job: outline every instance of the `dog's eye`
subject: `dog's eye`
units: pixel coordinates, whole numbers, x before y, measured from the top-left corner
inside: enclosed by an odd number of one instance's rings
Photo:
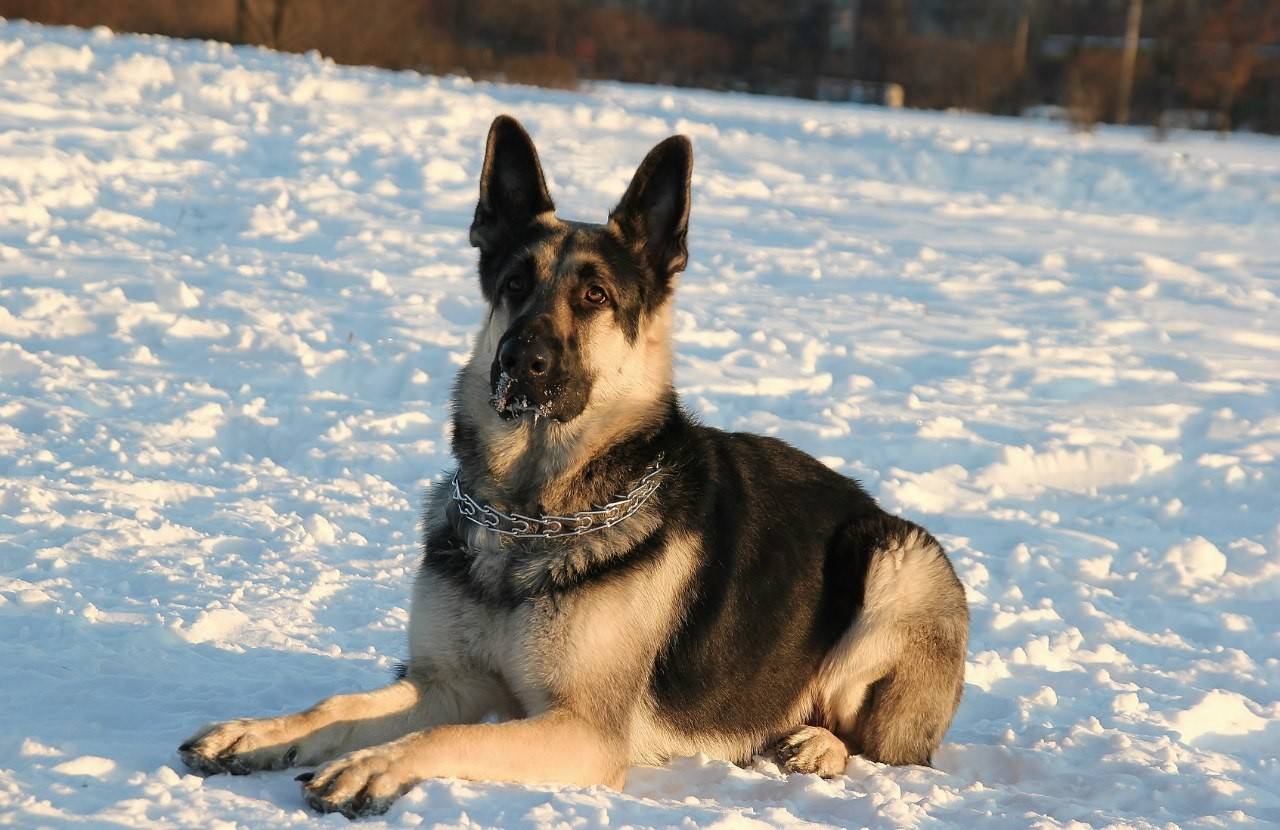
[[[602,305],[608,301],[608,295],[604,289],[598,285],[591,285],[587,290],[585,294],[585,299],[589,302],[598,305]]]
[[[522,295],[526,292],[529,284],[528,280],[525,276],[516,274],[508,278],[505,284],[505,290],[508,294],[517,296]]]

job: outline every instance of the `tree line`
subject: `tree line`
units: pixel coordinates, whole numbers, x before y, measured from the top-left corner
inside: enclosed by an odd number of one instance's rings
[[[1100,121],[1280,132],[1280,0],[925,0],[363,0],[0,0],[0,15],[46,22],[222,40],[298,52],[317,50],[337,61],[569,88],[583,80],[604,79],[832,99],[884,100],[888,89],[897,90],[906,106],[1017,114],[1036,108],[1087,127]]]

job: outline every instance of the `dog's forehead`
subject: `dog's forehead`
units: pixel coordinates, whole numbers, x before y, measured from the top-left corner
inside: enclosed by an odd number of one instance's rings
[[[549,213],[539,218],[538,223],[541,233],[528,246],[541,274],[550,277],[557,277],[578,272],[584,265],[590,264],[599,267],[607,265],[611,243],[616,242],[607,225],[574,220],[564,220]]]

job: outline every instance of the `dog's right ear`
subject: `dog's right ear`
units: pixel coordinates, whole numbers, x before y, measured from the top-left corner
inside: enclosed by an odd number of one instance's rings
[[[530,137],[517,120],[507,115],[500,115],[493,121],[488,135],[484,162],[481,174],[479,199],[470,231],[471,244],[487,254],[510,242],[515,235],[541,213],[554,210],[554,205],[549,195],[536,150]]]

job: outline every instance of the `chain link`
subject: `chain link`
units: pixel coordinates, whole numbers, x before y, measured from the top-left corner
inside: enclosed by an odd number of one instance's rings
[[[662,484],[659,475],[664,470],[663,455],[659,454],[646,473],[630,491],[595,509],[571,514],[567,516],[547,515],[535,518],[517,513],[505,513],[477,501],[462,491],[457,471],[452,479],[453,499],[462,518],[490,531],[515,538],[553,538],[582,535],[615,526],[635,514]]]

